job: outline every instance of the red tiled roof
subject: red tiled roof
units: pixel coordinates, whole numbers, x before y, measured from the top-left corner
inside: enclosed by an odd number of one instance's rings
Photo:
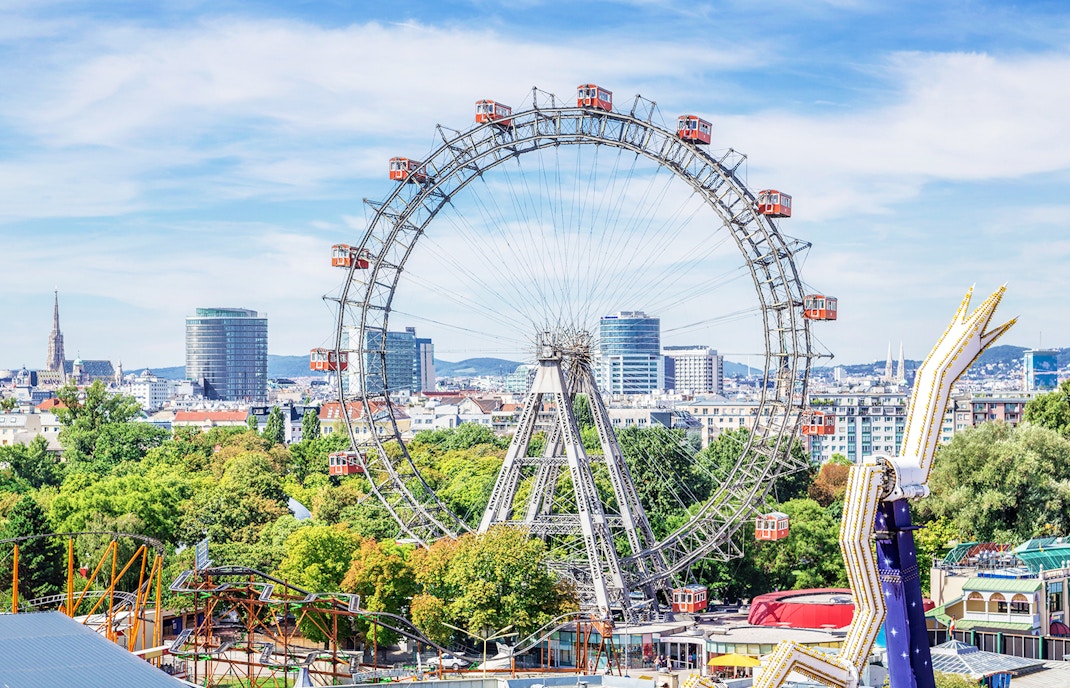
[[[46,399],[36,406],[37,410],[42,411],[51,411],[56,408],[66,408],[65,404],[55,397]]]
[[[320,406],[319,413],[319,417],[321,421],[332,421],[341,419],[341,404],[338,402],[326,402]],[[364,407],[362,403],[358,401],[347,402],[348,411],[351,420],[358,420],[363,417]],[[373,401],[369,403],[372,414],[377,414],[388,406],[385,402]],[[394,414],[395,418],[405,418],[408,416],[400,409],[394,406]]]

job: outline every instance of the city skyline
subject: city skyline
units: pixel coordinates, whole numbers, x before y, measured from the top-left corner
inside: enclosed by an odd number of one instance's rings
[[[19,3],[2,12],[1,69],[10,96],[0,107],[3,231],[7,266],[0,287],[9,325],[0,334],[0,366],[41,368],[51,325],[53,288],[60,291],[66,354],[123,361],[127,370],[182,362],[184,320],[199,304],[242,305],[272,318],[271,353],[299,355],[332,339],[333,316],[320,297],[337,289],[341,276],[326,265],[331,243],[358,241],[369,214],[359,199],[387,196],[386,161],[395,154],[421,155],[434,144],[435,124],[467,128],[475,99],[493,97],[521,108],[536,85],[566,100],[577,84],[598,81],[627,103],[636,92],[656,100],[665,122],[690,111],[713,122],[714,148],[733,147],[749,155],[747,178],[751,189],[776,187],[794,195],[794,217],[781,221],[782,232],[814,243],[799,268],[807,285],[840,298],[840,321],[816,326],[815,337],[843,363],[878,359],[888,340],[904,340],[907,358],[920,359],[943,327],[944,311],[975,282],[982,293],[1009,281],[1004,311],[1021,317],[1009,343],[1034,348],[1070,343],[1070,325],[1050,313],[1070,284],[1060,268],[1070,248],[1061,231],[1063,183],[1070,169],[1070,144],[1062,134],[1066,95],[1054,88],[1070,70],[1070,12],[1052,5],[977,3],[945,9],[907,2],[890,9],[866,2],[764,5],[708,4],[695,14],[672,2],[552,5],[532,1],[511,9],[479,3],[446,6],[417,2],[400,9],[372,6],[290,9],[282,3],[234,4],[165,3],[154,8],[77,3]],[[399,314],[390,329],[419,326],[447,361],[473,357],[456,333]],[[741,349],[726,330],[724,339],[701,335],[702,343],[731,355]],[[690,333],[666,345],[693,344]]]

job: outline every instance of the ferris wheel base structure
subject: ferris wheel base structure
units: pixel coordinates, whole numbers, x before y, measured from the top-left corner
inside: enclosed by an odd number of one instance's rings
[[[656,103],[636,95],[627,111],[615,109],[610,91],[587,83],[579,88],[574,105],[534,88],[529,108],[516,111],[493,100],[478,100],[474,125],[462,131],[438,127],[441,144],[422,159],[396,157],[390,161],[390,178],[398,182],[385,200],[368,203],[374,214],[363,237],[337,263],[347,273],[337,300],[339,312],[333,350],[336,366],[347,365],[349,378],[361,381],[363,394],[347,390],[340,370],[337,380],[342,416],[370,486],[409,539],[422,544],[476,530],[449,509],[421,475],[401,436],[390,395],[397,382],[388,378],[384,344],[396,292],[417,242],[435,232],[435,219],[454,211],[473,185],[529,158],[568,147],[608,148],[654,165],[687,193],[709,217],[707,243],[715,234],[737,250],[743,273],[753,282],[756,319],[761,323],[765,379],[759,393],[756,422],[732,469],[732,479],[719,484],[710,498],[676,531],[656,540],[639,502],[590,371],[589,352],[576,358],[556,341],[558,352],[539,362],[540,381],[529,395],[569,399],[577,393],[590,396],[603,456],[612,484],[614,513],[600,512],[590,473],[590,461],[572,436],[575,418],[568,402],[564,404],[543,457],[528,457],[519,445],[530,442],[529,430],[518,431],[478,531],[497,523],[514,522],[551,537],[555,527],[575,536],[553,568],[568,572],[598,610],[629,609],[630,591],[641,591],[648,598],[701,558],[727,559],[741,554],[735,535],[742,524],[750,522],[777,476],[807,467],[789,451],[800,430],[812,358],[823,356],[812,349],[811,322],[832,317],[815,317],[808,308],[794,256],[810,244],[781,235],[777,222],[791,215],[791,197],[772,190],[751,193],[740,175],[746,157],[731,149],[710,152],[710,123],[691,114],[679,118],[676,131],[654,122]],[[568,513],[551,506],[554,480],[567,474],[572,480],[577,502]],[[527,466],[534,472],[534,497],[525,505],[514,505],[518,469]],[[585,323],[565,321],[559,331],[585,333]],[[608,532],[619,533],[629,549],[618,553]],[[358,432],[359,424],[376,422],[375,432]],[[542,332],[543,322],[531,322],[534,332]]]

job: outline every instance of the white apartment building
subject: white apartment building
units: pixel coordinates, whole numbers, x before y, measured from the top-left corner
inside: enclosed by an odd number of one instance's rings
[[[723,358],[713,348],[692,346],[667,346],[662,349],[664,359],[665,388],[673,390],[679,393],[695,395],[724,394]]]
[[[753,431],[758,417],[758,402],[746,400],[729,399],[719,396],[700,397],[692,401],[677,403],[674,409],[687,412],[698,421],[700,428],[703,449],[722,432],[743,427]]]
[[[826,392],[811,395],[810,406],[817,411],[836,414],[835,434],[825,436],[815,435],[808,436],[810,456],[816,462],[827,461],[834,454],[840,454],[857,463],[874,454],[897,455],[902,444],[909,398],[909,389],[897,387],[875,387],[863,392]]]

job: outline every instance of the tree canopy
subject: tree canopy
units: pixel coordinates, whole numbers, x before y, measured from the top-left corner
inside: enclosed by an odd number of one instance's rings
[[[20,597],[32,599],[62,592],[66,578],[66,567],[63,544],[54,538],[36,538],[19,542],[19,557],[18,568]],[[54,532],[48,522],[45,512],[32,496],[24,495],[12,508],[4,525],[0,529],[0,539],[21,538]],[[6,597],[10,601],[13,582],[13,567],[9,564],[0,567],[0,590],[8,591]]]
[[[1064,437],[1070,438],[1070,380],[1064,380],[1057,389],[1049,393],[1036,396],[1027,403],[1024,410],[1023,419],[1027,422],[1047,428],[1057,432]]]
[[[476,635],[488,629],[499,629],[512,624],[522,638],[559,614],[575,608],[575,594],[556,580],[544,563],[546,552],[544,543],[515,528],[500,525],[481,535],[467,534],[456,540],[440,540],[427,549],[414,551],[412,557],[415,580],[423,591],[412,600],[412,620],[427,636],[439,642],[444,642],[454,633],[441,622],[464,628]]]
[[[1055,431],[1038,425],[1025,424],[1015,427],[1001,423],[986,423],[958,433],[938,451],[930,481],[931,497],[920,502],[918,509],[923,518],[943,517],[949,520],[961,538],[982,541],[1018,542],[1032,537],[1070,533],[1070,442]]]
[[[89,464],[95,472],[101,473],[122,462],[140,460],[149,449],[159,446],[168,436],[167,431],[149,423],[135,421],[141,410],[133,397],[109,393],[101,381],[97,380],[81,391],[71,382],[57,391],[57,397],[61,403],[54,411],[62,426],[58,439],[64,450],[64,459],[71,464]]]

